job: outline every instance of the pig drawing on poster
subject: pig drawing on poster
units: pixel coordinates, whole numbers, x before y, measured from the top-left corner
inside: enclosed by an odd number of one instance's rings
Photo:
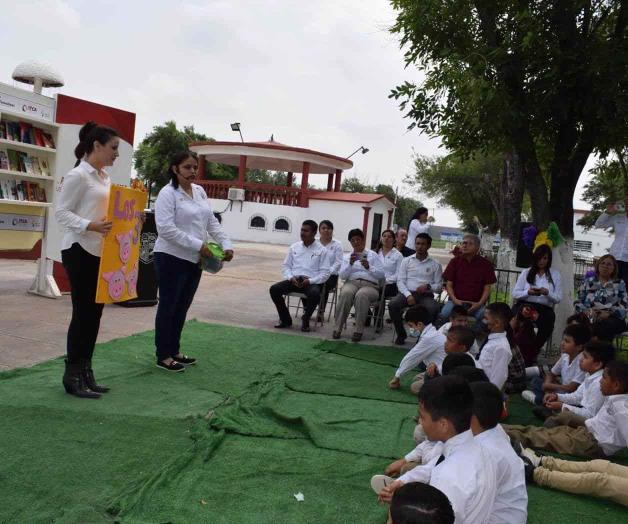
[[[138,265],[140,250],[140,235],[142,224],[142,214],[147,202],[147,194],[145,190],[126,187],[119,185],[112,185],[110,190],[107,220],[112,221],[112,229],[105,237],[103,244],[98,281],[96,303],[109,303],[125,301],[137,297]]]

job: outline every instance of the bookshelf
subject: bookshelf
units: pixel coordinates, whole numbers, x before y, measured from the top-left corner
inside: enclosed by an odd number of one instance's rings
[[[33,207],[46,208],[51,206],[53,204],[50,202],[42,202],[26,201],[6,199],[0,199],[0,204],[4,204],[16,206],[22,206]]]

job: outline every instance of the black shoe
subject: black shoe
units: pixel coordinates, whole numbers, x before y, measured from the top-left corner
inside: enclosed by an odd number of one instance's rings
[[[178,363],[183,364],[184,366],[197,364],[196,363],[197,359],[189,357],[186,355],[182,355],[182,357],[174,356],[171,358]]]
[[[165,364],[164,362],[160,361],[156,362],[157,367],[158,367],[167,371],[174,372],[181,372],[185,371],[185,366],[182,364],[174,360],[169,364]]]
[[[337,340],[341,338],[341,332],[339,331],[333,331],[332,336],[333,339]]]
[[[354,343],[360,342],[362,338],[362,333],[354,332],[351,339]]]
[[[365,320],[365,327],[370,327],[371,323],[371,320],[372,316],[370,315],[368,315]]]
[[[401,346],[405,345],[405,343],[406,337],[399,336],[395,339],[394,343]]]
[[[304,332],[310,332],[310,330],[309,319],[302,319],[301,331]]]
[[[280,323],[274,326],[277,329],[283,329],[292,327],[292,323],[291,322],[287,323],[282,321]]]
[[[553,412],[549,409],[544,406],[534,406],[532,410],[533,414],[538,418],[544,421],[548,418],[553,415]]]
[[[93,391],[87,387],[85,380],[82,362],[69,363],[67,359],[65,361],[65,372],[63,378],[63,384],[67,393],[81,398],[89,398],[96,399],[102,397],[98,392]]]
[[[534,484],[534,472],[536,468],[532,463],[529,458],[525,456],[520,457],[524,464],[524,471],[525,475],[526,483]]]
[[[110,391],[110,388],[103,385],[97,384],[91,364],[91,360],[85,360],[83,363],[84,382],[90,390],[99,393],[106,393]]]

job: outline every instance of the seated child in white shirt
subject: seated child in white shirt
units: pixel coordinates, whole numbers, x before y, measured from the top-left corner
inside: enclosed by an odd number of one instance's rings
[[[510,308],[506,303],[496,302],[486,306],[484,314],[484,320],[487,326],[489,333],[488,338],[480,348],[477,358],[478,363],[478,367],[482,368],[492,383],[502,390],[509,374],[509,364],[512,358],[511,341],[507,333],[513,329],[510,326],[510,320],[512,317],[512,312]]]
[[[560,412],[560,414],[551,416],[545,420],[544,427],[552,427],[565,424],[570,425],[575,424],[582,425],[586,419],[593,417],[601,406],[604,400],[600,387],[603,370],[607,363],[614,359],[615,349],[609,342],[601,341],[590,341],[585,345],[579,365],[582,371],[586,372],[585,381],[572,393],[547,393],[544,397],[544,406],[552,412]]]
[[[507,435],[499,424],[503,408],[503,396],[500,390],[493,384],[489,382],[475,382],[470,385],[473,395],[473,415],[471,419],[471,428],[476,440],[488,451],[496,469],[497,477],[497,491],[493,508],[487,523],[525,524],[527,520],[527,511],[528,499],[523,461],[515,452]]]
[[[603,372],[603,380],[598,384],[604,397],[604,402],[596,415],[591,418],[585,419],[580,418],[581,424],[575,419],[570,420],[568,425],[562,425],[549,428],[544,427],[513,425],[503,425],[504,429],[511,438],[518,441],[524,446],[550,450],[558,453],[586,457],[597,458],[610,456],[628,445],[628,397],[624,389],[618,389],[610,386],[612,376],[607,372]],[[601,345],[605,342],[596,342]]]
[[[539,456],[530,449],[524,449],[521,456],[526,464],[526,476],[529,482],[575,494],[592,496],[610,499],[628,507],[628,468],[605,460],[596,460],[585,462],[574,462],[547,456]],[[591,429],[598,431],[596,439],[605,450],[611,453],[628,446],[628,362],[614,360],[605,367],[600,386],[606,399],[603,410],[611,416],[611,424],[607,425],[600,419]]]
[[[446,337],[437,331],[435,327],[431,324],[432,316],[424,306],[413,306],[407,310],[404,317],[410,332],[410,336],[416,336],[420,335],[418,342],[405,356],[402,360],[393,378],[389,383],[390,389],[399,389],[401,376],[414,368],[422,362],[427,366],[432,363],[440,367],[445,357],[445,345]]]
[[[390,514],[389,523],[394,524],[424,523],[429,522],[441,524],[454,524],[455,516],[450,502],[446,495],[441,491],[434,487],[424,483],[415,482],[406,484],[394,492],[390,506]]]
[[[454,376],[442,376],[426,382],[418,395],[421,421],[430,441],[440,441],[444,443],[441,455],[432,459],[428,464],[415,467],[396,480],[383,476],[375,476],[370,483],[378,492],[380,501],[390,502],[394,494],[402,485],[412,482],[425,482],[443,492],[448,498],[454,511],[456,521],[467,524],[478,524],[487,522],[493,508],[496,491],[496,471],[489,452],[475,440],[470,430],[473,399],[470,386],[464,379]]]
[[[439,332],[446,336],[448,334],[450,327],[458,326],[470,328],[471,324],[475,324],[475,318],[469,316],[467,310],[464,306],[454,306],[451,311],[449,318],[449,321],[444,324],[439,328]],[[470,353],[475,356],[479,352],[479,347],[475,339],[469,350]]]
[[[542,405],[544,393],[573,393],[584,380],[586,373],[580,367],[581,354],[585,344],[591,339],[589,327],[579,324],[567,325],[564,331],[560,346],[561,355],[549,372],[543,377],[541,368],[537,366],[526,368],[526,376],[530,376],[534,371],[537,375],[532,377],[530,388],[520,394],[524,400],[537,405]]]

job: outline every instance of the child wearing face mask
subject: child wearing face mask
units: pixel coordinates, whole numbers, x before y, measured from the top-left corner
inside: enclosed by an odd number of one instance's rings
[[[432,324],[432,317],[426,308],[422,306],[414,306],[407,310],[405,316],[405,320],[409,328],[409,333],[411,337],[420,336],[417,343],[406,355],[402,360],[393,378],[389,383],[390,389],[399,389],[401,376],[414,368],[422,362],[427,366],[434,363],[439,371],[446,355],[445,350],[446,337],[435,328]]]

